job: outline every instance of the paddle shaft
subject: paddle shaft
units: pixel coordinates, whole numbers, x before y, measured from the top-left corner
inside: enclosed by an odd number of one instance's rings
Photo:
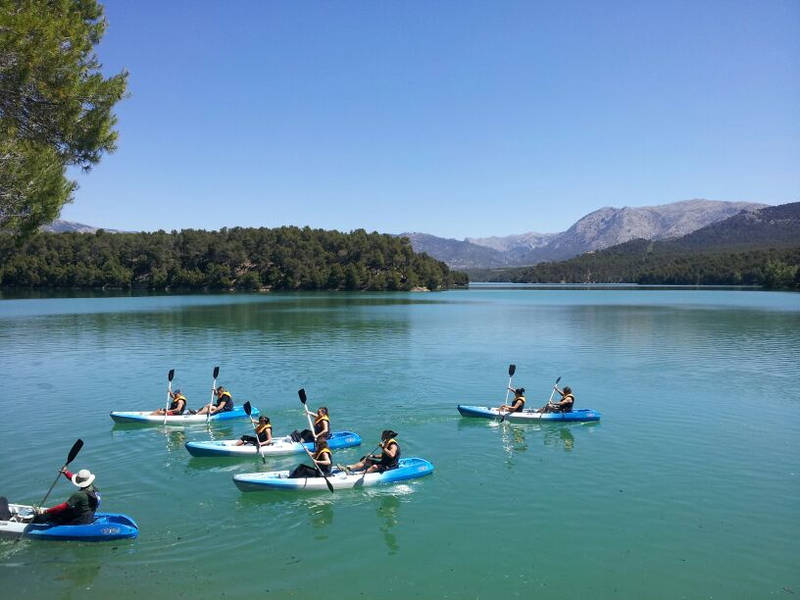
[[[506,393],[505,403],[507,406],[509,394],[514,373],[516,368],[514,364],[510,364],[508,370],[509,376],[509,380]],[[507,411],[505,412],[501,418],[500,422],[504,422]]]
[[[556,380],[552,390],[551,395],[548,401],[548,405],[550,405],[558,384],[561,378],[560,375]]]
[[[244,403],[244,409],[246,413],[249,418],[254,430],[259,455],[260,455],[264,464],[266,463],[265,457],[263,453],[262,447],[259,436],[256,424],[254,420],[251,415],[251,406],[249,401]]]
[[[43,506],[62,473],[62,472],[75,458],[83,445],[83,441],[79,438],[73,445],[68,455],[66,462],[59,470],[58,474],[45,495],[39,506]]]
[[[163,424],[166,425],[172,389],[172,382],[174,375],[174,370],[171,369],[168,374],[168,387],[165,407],[164,412],[164,420]]]
[[[219,367],[215,365],[213,372],[213,379],[212,386],[211,397],[207,412],[207,417],[206,422],[208,423],[210,419],[211,413],[211,408],[213,404],[214,400],[214,396],[216,392],[216,380],[219,373]]]
[[[305,444],[301,441],[300,443],[303,448],[308,455],[317,471],[325,480],[327,486],[330,492],[334,494],[334,489],[331,483],[328,478],[317,463],[310,451],[306,448]]]

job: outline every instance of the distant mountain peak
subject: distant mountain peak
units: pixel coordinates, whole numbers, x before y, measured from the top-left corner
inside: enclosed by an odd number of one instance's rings
[[[599,250],[635,239],[660,240],[679,238],[708,225],[724,220],[743,211],[752,211],[765,207],[765,204],[692,199],[668,204],[640,207],[602,207],[581,218],[566,231],[559,233],[528,233],[480,238],[466,238],[463,243],[452,239],[450,244],[442,244],[443,238],[417,232],[411,240],[415,251],[425,252],[455,268],[466,269],[492,268],[499,266],[526,266],[545,261],[564,260],[588,251]],[[488,256],[474,249],[475,245],[495,252]],[[459,244],[468,244],[473,248],[464,247]]]

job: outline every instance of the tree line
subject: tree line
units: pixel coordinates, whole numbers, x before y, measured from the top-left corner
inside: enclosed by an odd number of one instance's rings
[[[754,285],[772,289],[789,289],[800,290],[800,246],[784,248],[754,248],[738,251],[723,250],[704,252],[689,252],[679,248],[671,248],[666,244],[638,239],[599,252],[590,252],[566,261],[542,263],[529,267],[470,273],[473,279],[526,283],[625,283],[679,285]]]
[[[160,290],[378,290],[409,290],[419,287],[435,290],[468,284],[467,276],[424,254],[415,254],[408,239],[359,229],[348,233],[303,227],[255,228],[236,228],[217,231],[191,230],[132,233],[111,233],[100,230],[94,233],[40,233],[22,242],[10,235],[0,235],[0,286],[36,288],[108,288]]]

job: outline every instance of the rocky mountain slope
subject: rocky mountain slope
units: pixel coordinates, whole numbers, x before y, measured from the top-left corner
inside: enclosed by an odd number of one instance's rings
[[[754,211],[766,205],[753,203],[713,201],[697,199],[650,207],[622,208],[605,207],[586,215],[564,232],[552,234],[533,233],[491,238],[468,238],[462,242],[424,234],[409,235],[415,251],[425,252],[455,268],[470,269],[530,265],[545,261],[564,260],[588,251],[606,248],[634,239],[660,240],[678,238],[703,227],[726,219],[743,211]],[[481,252],[480,247],[494,252],[490,253]]]

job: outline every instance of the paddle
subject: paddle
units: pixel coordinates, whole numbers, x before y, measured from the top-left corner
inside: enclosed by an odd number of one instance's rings
[[[334,489],[328,478],[317,464],[309,450],[306,447],[301,439],[300,443],[305,451],[308,455],[319,474],[323,477],[330,492],[334,494]],[[313,425],[306,405],[307,397],[304,388],[301,388],[298,392],[299,398],[304,408],[308,421],[310,430],[313,432]]]
[[[215,366],[213,370],[213,379],[211,397],[207,413],[207,421],[206,419],[207,425],[210,421],[211,411],[211,406],[213,405],[214,397],[216,390],[216,380],[219,373],[219,366]]]
[[[250,419],[251,423],[254,429],[256,436],[256,441],[258,448],[258,452],[261,457],[264,464],[266,463],[265,457],[263,453],[262,446],[260,440],[258,436],[258,432],[256,424],[251,415],[252,409],[249,401],[246,401],[243,406],[245,412]]]
[[[551,395],[548,401],[547,405],[550,405],[557,386],[561,378],[560,375],[556,380],[552,390]]]
[[[512,379],[515,372],[516,367],[514,364],[510,364],[508,369],[509,377],[509,382],[507,388],[507,393],[505,403],[506,405],[508,402],[508,397],[511,386]],[[500,422],[502,423],[505,419],[507,412],[502,415]]]
[[[171,388],[174,375],[174,369],[170,369],[168,373],[168,388],[166,402],[164,412],[164,420],[163,424],[166,425],[169,406],[170,401],[171,397]]]
[[[84,443],[81,439],[77,439],[68,454],[66,462],[60,470],[56,478],[44,497],[39,506],[43,506],[62,473],[62,470],[68,466],[75,458],[81,449]]]

